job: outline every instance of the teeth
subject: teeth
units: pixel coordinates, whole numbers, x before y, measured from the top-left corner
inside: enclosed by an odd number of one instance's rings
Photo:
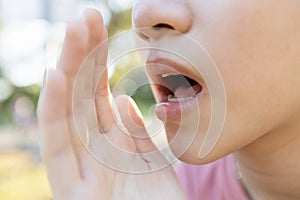
[[[191,100],[196,97],[195,93],[193,96],[187,97],[174,97],[174,95],[168,95],[168,102],[175,103],[181,103]]]
[[[171,73],[161,74],[161,77],[164,78],[171,76],[178,75],[178,73],[172,72]]]

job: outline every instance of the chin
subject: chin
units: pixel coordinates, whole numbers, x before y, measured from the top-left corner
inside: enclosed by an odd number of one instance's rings
[[[192,149],[190,149],[183,153],[178,159],[179,160],[185,163],[189,164],[198,165],[202,165],[210,163],[215,161],[223,157],[224,156],[218,156],[211,154],[202,159],[200,159],[198,155],[199,153],[199,152]]]

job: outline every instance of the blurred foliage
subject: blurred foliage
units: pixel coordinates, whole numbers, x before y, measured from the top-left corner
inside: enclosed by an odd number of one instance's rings
[[[15,101],[18,97],[23,96],[28,97],[29,101],[30,99],[33,105],[33,109],[36,110],[37,106],[38,99],[40,91],[40,86],[36,84],[25,87],[18,87],[14,85],[13,85],[11,81],[5,77],[3,75],[0,70],[0,79],[4,79],[5,80],[12,85],[11,92],[10,96],[4,100],[0,101],[0,126],[10,125],[15,124],[14,113],[14,105]],[[36,116],[31,116],[34,117]]]
[[[113,36],[114,35],[123,30],[129,30],[132,26],[131,27],[132,21],[131,16],[132,10],[130,9],[122,12],[116,13],[112,13],[112,17],[109,26],[108,24],[108,29],[109,37]]]

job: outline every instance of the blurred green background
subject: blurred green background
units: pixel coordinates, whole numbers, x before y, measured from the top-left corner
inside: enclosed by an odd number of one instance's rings
[[[38,144],[38,133],[36,115],[36,110],[40,88],[42,84],[43,74],[46,68],[55,68],[61,45],[64,37],[64,33],[67,21],[81,16],[85,8],[90,7],[96,8],[102,12],[110,36],[114,35],[121,31],[131,29],[131,9],[135,0],[25,0],[0,0],[0,200],[41,200],[52,199],[44,169],[40,158]],[[145,116],[147,116],[147,108],[155,103],[151,92],[149,86],[145,85],[132,94]],[[130,61],[126,65],[116,66],[111,70],[110,77],[111,87],[113,88],[118,82],[120,77],[130,69]],[[133,78],[145,78],[144,72],[137,70],[132,73]],[[131,85],[123,84],[124,90]]]

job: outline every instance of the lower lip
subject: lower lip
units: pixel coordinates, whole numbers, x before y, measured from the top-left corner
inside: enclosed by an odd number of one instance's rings
[[[182,117],[184,116],[188,116],[188,113],[195,111],[199,105],[199,101],[201,97],[201,92],[194,98],[185,102],[177,103],[169,102],[165,102],[159,103],[157,104],[155,109],[157,117],[161,120],[164,121],[175,121],[173,122],[181,121]]]

